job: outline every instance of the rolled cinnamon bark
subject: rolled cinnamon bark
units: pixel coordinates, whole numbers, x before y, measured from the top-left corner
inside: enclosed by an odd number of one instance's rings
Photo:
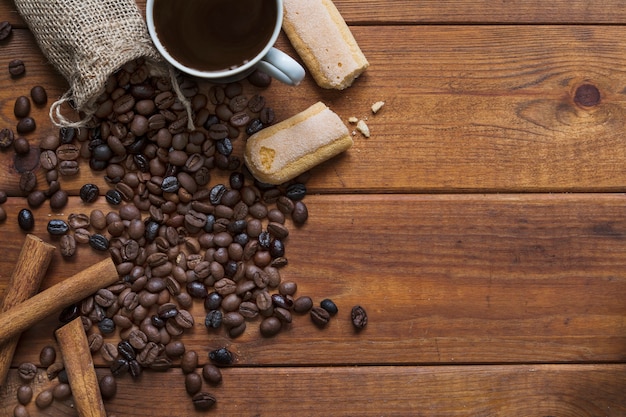
[[[27,329],[42,319],[61,309],[79,301],[101,289],[110,285],[120,280],[114,264],[111,258],[107,258],[26,300],[0,315],[0,322],[5,323],[0,328],[0,343],[1,343]]]
[[[4,296],[0,304],[0,312],[5,312],[18,305],[36,294],[39,290],[42,281],[46,273],[52,258],[55,247],[45,242],[32,234],[28,234],[24,242],[15,267],[11,276],[8,286],[5,290]],[[20,335],[21,334],[17,333],[0,344],[0,386],[4,385],[14,354]]]

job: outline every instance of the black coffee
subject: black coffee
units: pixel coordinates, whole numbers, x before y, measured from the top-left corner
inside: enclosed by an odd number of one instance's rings
[[[271,37],[276,23],[277,5],[275,0],[156,0],[153,13],[155,26],[159,39],[169,54],[187,67],[204,71],[215,71],[231,69],[242,65],[260,53]]]

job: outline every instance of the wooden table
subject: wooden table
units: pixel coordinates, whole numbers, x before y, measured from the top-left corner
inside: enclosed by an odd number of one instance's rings
[[[306,316],[297,316],[290,328],[272,339],[260,338],[255,324],[241,337],[231,341],[224,332],[209,336],[203,326],[203,311],[197,308],[197,326],[185,339],[186,346],[199,352],[204,364],[207,350],[226,345],[237,355],[236,365],[224,370],[224,383],[212,391],[219,399],[214,415],[271,416],[313,415],[326,416],[626,416],[626,209],[626,71],[625,10],[618,0],[607,0],[600,5],[588,0],[418,2],[410,0],[335,0],[372,66],[352,87],[342,92],[320,90],[309,77],[295,89],[275,83],[263,93],[281,121],[321,99],[347,121],[350,116],[366,119],[373,135],[368,140],[357,133],[353,149],[314,170],[306,200],[311,215],[305,227],[293,228],[287,244],[289,263],[282,276],[298,283],[300,294],[333,299],[341,310],[324,331],[316,328]],[[0,71],[0,116],[2,125],[14,126],[13,100],[36,84],[46,85],[51,98],[60,96],[68,86],[43,57],[10,0],[0,1],[0,20],[9,20],[16,28],[10,41],[1,45],[0,70],[16,57],[26,60],[28,75],[13,81],[5,70]],[[147,373],[138,381],[121,377],[116,398],[106,404],[111,415],[196,415],[185,392],[179,368],[165,373]],[[27,204],[15,189],[17,176],[10,166],[11,155],[2,152],[2,187],[12,193],[5,206],[10,218],[0,226],[0,294],[4,291],[24,237],[15,222],[18,210]],[[51,341],[57,318],[52,316],[23,335],[13,365],[37,360],[40,349]],[[57,253],[42,288],[48,287],[104,256],[82,247],[70,263]],[[88,178],[104,186],[103,180],[85,169],[80,178],[62,185],[74,195],[63,214],[50,213],[47,204],[34,213],[42,219],[85,210],[75,193]],[[0,390],[0,415],[11,415],[19,380],[13,368],[7,385]],[[365,331],[354,333],[348,315],[354,304],[366,307],[370,321]],[[34,144],[43,135],[54,131],[44,108],[34,110],[40,127],[27,138]],[[598,89],[601,100],[585,106],[573,100],[582,84]],[[57,402],[44,415],[68,417],[76,413],[69,402]],[[44,221],[39,221],[34,233],[49,241]],[[51,384],[43,376],[34,383],[35,393]],[[373,116],[370,105],[380,99],[387,104]],[[296,56],[284,36],[278,46]],[[98,357],[99,373],[108,372]],[[43,415],[31,404],[31,415]]]

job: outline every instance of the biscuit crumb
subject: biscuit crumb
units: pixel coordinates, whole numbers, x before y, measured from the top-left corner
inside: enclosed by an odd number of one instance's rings
[[[353,116],[348,118],[348,122],[351,124],[355,124],[357,123],[359,119],[356,117]]]
[[[366,123],[362,120],[359,120],[356,127],[357,129],[364,137],[369,138],[370,136],[370,132],[369,128]]]
[[[372,113],[375,114],[382,109],[382,108],[385,104],[385,102],[383,101],[378,101],[373,104],[371,108]]]

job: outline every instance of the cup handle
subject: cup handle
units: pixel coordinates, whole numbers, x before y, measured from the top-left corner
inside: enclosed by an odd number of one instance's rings
[[[279,81],[289,85],[298,85],[303,79],[305,75],[305,70],[301,65],[288,55],[276,48],[272,47],[262,60],[257,63],[256,67]]]

